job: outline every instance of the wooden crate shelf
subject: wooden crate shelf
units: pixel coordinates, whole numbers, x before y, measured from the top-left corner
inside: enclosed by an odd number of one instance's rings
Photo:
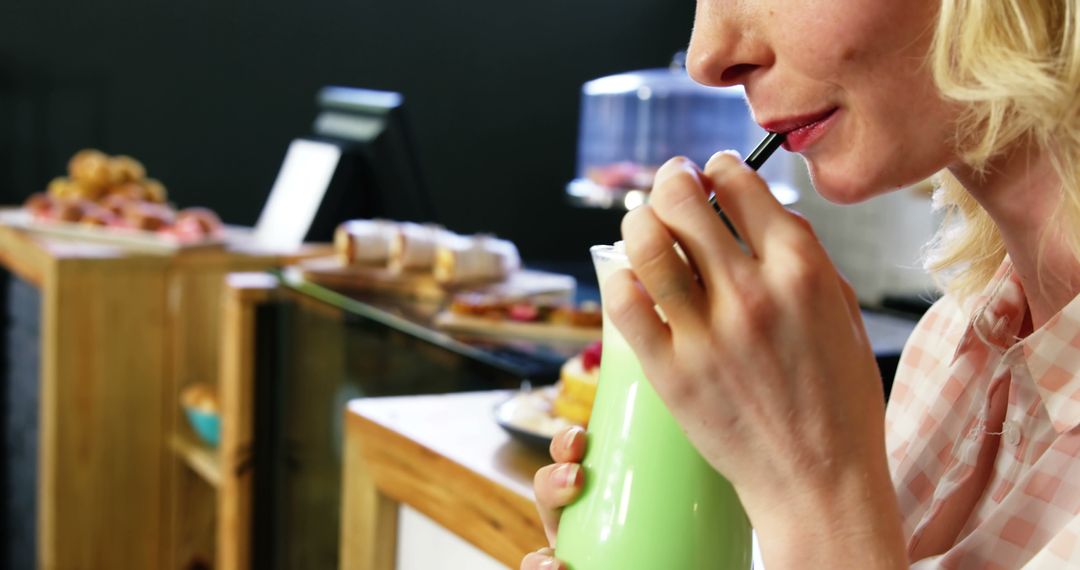
[[[221,464],[217,450],[214,449],[190,436],[183,434],[174,434],[168,443],[175,454],[183,460],[185,464],[201,477],[212,487],[216,489],[220,486],[222,478]]]

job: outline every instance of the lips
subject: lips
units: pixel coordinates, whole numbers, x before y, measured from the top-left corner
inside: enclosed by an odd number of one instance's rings
[[[805,115],[789,117],[772,121],[763,122],[761,126],[768,131],[786,134],[784,145],[785,149],[794,152],[799,152],[810,146],[816,140],[822,136],[836,115],[838,108],[834,107],[823,111]]]

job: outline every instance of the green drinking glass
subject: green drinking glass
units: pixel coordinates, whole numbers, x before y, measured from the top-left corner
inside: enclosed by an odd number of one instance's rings
[[[748,570],[752,564],[751,526],[731,485],[700,456],[646,378],[640,364],[622,335],[611,324],[605,310],[600,378],[587,434],[587,450],[583,460],[584,486],[581,496],[563,511],[556,546],[556,557],[568,564],[571,570]],[[590,248],[600,284],[618,268],[630,267],[624,252],[620,244]]]

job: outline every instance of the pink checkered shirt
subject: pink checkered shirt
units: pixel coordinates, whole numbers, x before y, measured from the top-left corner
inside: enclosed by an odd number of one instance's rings
[[[1024,338],[1019,337],[1028,309],[1019,278],[1007,259],[983,294],[961,305],[948,295],[934,305],[917,326],[903,353],[887,411],[887,448],[913,568],[990,569],[1080,567],[1080,376],[1080,296],[1044,325]]]

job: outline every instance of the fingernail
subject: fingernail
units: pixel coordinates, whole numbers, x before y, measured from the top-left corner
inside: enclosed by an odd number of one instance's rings
[[[544,570],[556,570],[557,566],[556,560],[552,558],[547,558],[541,562],[538,566],[539,569]]]
[[[674,157],[663,164],[657,172],[655,176],[654,185],[663,181],[678,173],[686,171],[692,171],[691,162],[684,157]]]
[[[723,157],[728,156],[734,157],[737,160],[742,160],[742,156],[738,151],[729,149],[715,153],[706,163],[707,167],[717,160]]]
[[[572,463],[561,465],[556,471],[555,478],[557,484],[561,487],[565,488],[574,487],[580,467],[580,464]]]
[[[569,429],[564,439],[564,451],[571,452],[577,439],[585,431],[580,427],[576,427],[576,426]]]

